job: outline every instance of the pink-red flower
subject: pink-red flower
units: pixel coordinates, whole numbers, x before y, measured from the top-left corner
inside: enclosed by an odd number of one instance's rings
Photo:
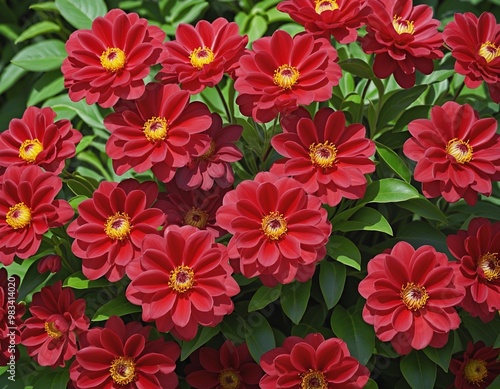
[[[37,271],[41,274],[47,272],[53,273],[57,273],[61,268],[61,257],[57,255],[53,254],[44,257],[37,261]]]
[[[66,361],[70,359],[76,354],[78,348],[77,338],[80,334],[88,329],[90,321],[85,314],[86,302],[82,299],[75,299],[73,291],[69,288],[62,288],[62,283],[59,281],[51,286],[43,287],[40,292],[34,294],[29,310],[32,316],[25,321],[21,335],[21,343],[27,347],[28,355],[32,356],[41,366],[64,367]]]
[[[132,322],[125,324],[120,317],[112,316],[107,321],[104,328],[96,327],[88,331],[82,338],[82,346],[76,355],[76,359],[70,367],[70,378],[76,388],[101,389],[121,388],[126,389],[178,389],[178,379],[175,373],[176,361],[180,355],[180,347],[174,342],[165,340],[161,337],[155,340],[149,340],[149,334],[152,327],[144,327],[138,322]]]
[[[221,322],[224,316],[231,313],[234,307],[231,297],[239,293],[239,286],[231,276],[232,272],[228,260],[226,247],[215,242],[213,235],[209,232],[190,226],[180,227],[173,225],[164,229],[164,236],[150,235],[145,237],[142,246],[142,256],[138,265],[129,275],[132,280],[126,291],[127,299],[134,304],[142,306],[142,317],[144,321],[155,321],[158,330],[164,332],[171,331],[173,335],[183,340],[191,340],[196,336],[198,325],[214,327]]]
[[[248,37],[239,35],[239,29],[237,24],[220,17],[211,23],[205,20],[199,21],[195,27],[182,23],[176,29],[176,39],[165,43],[166,56],[162,62],[163,69],[155,77],[163,83],[180,83],[182,88],[193,94],[199,93],[206,87],[213,87],[220,82],[224,74],[233,74],[235,69],[248,41]]]
[[[248,278],[259,276],[263,283],[269,286],[290,283],[294,280],[305,282],[312,277],[316,265],[326,254],[326,245],[332,228],[327,218],[327,211],[321,207],[321,202],[318,197],[307,194],[301,183],[290,177],[280,177],[268,172],[260,172],[254,179],[241,182],[236,188],[224,195],[223,204],[217,212],[216,218],[219,225],[233,235],[228,244],[228,250],[234,269]]]
[[[432,8],[427,5],[418,5],[413,7],[412,0],[371,0],[370,4],[372,11],[368,16],[366,22],[367,33],[362,40],[362,48],[367,54],[375,53],[373,68],[375,75],[379,78],[386,78],[393,74],[398,84],[404,88],[411,88],[415,83],[416,71],[429,75],[434,69],[433,60],[444,57],[441,48],[443,41],[442,36],[437,29],[440,24],[439,20],[432,19],[433,13]]]
[[[484,218],[475,218],[470,221],[467,230],[459,230],[456,234],[447,236],[447,244],[450,251],[457,260],[455,284],[465,287],[466,294],[461,304],[462,308],[475,317],[479,316],[483,322],[491,321],[500,309],[500,222],[492,223]]]
[[[66,49],[68,56],[63,62],[61,69],[64,76],[64,86],[68,89],[68,93],[71,100],[78,101],[85,98],[88,105],[96,103],[105,108],[114,106],[119,98],[126,99],[135,99],[143,95],[145,86],[143,79],[149,74],[151,66],[160,62],[164,51],[163,42],[166,34],[157,26],[149,25],[147,20],[139,17],[136,13],[127,14],[119,9],[113,9],[102,17],[98,17],[93,21],[91,29],[78,30],[72,33],[66,43]]]
[[[280,114],[287,114],[297,109],[299,105],[308,105],[313,102],[327,101],[332,95],[332,87],[338,84],[341,74],[341,67],[336,63],[337,53],[328,40],[321,38],[316,38],[311,34],[296,35],[293,39],[286,31],[278,30],[270,37],[263,37],[253,42],[251,51],[247,51],[240,59],[240,66],[236,70],[236,81],[233,87],[240,93],[236,100],[243,115],[250,117],[259,122],[269,122]]]
[[[400,241],[390,251],[377,255],[368,262],[368,274],[359,285],[359,293],[367,300],[363,310],[363,318],[369,324],[373,325],[378,338],[384,342],[389,341],[398,353],[407,354],[413,349],[419,350],[429,346],[440,348],[447,344],[449,332],[458,328],[460,320],[455,308],[463,299],[465,292],[464,287],[454,284],[454,268],[448,261],[446,254],[437,252],[432,246],[424,245],[415,250],[408,242]]]
[[[0,180],[0,262],[4,265],[10,265],[13,261],[15,256],[26,259],[35,254],[39,249],[43,236],[50,228],[63,226],[73,217],[74,211],[67,201],[54,199],[62,187],[62,180],[52,173],[43,171],[39,166],[30,165],[25,167],[15,166],[9,166]]]
[[[344,341],[337,338],[324,339],[323,335],[316,333],[307,335],[304,339],[294,336],[287,337],[282,346],[269,351],[261,357],[261,365],[266,373],[260,382],[260,388],[265,389],[290,388],[323,388],[362,389],[368,381],[370,373],[368,369],[351,356]]]
[[[422,192],[426,197],[431,198],[442,195],[448,202],[455,202],[462,198],[470,205],[476,204],[478,193],[489,196],[492,192],[492,181],[500,181],[500,135],[496,134],[497,122],[494,118],[487,118],[479,119],[477,113],[469,104],[461,105],[451,101],[441,106],[432,106],[430,119],[416,119],[407,126],[412,137],[405,142],[403,149],[404,154],[409,158],[417,162],[414,173],[414,177],[416,181],[422,182]]]
[[[307,110],[300,107],[295,113],[284,118],[281,122],[283,133],[274,136],[271,143],[275,150],[285,158],[278,160],[271,168],[271,172],[280,175],[291,176],[301,183],[306,192],[318,196],[322,202],[332,206],[337,205],[343,197],[351,199],[363,198],[367,183],[365,174],[375,171],[375,163],[369,159],[375,153],[375,144],[369,139],[365,138],[365,127],[361,124],[353,124],[346,127],[344,113],[340,111],[335,112],[329,108],[323,108],[318,111],[313,120]]]

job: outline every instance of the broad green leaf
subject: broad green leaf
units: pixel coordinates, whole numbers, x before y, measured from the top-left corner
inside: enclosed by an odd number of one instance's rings
[[[80,176],[75,178],[69,179],[66,183],[70,190],[76,195],[81,195],[90,198],[93,196],[94,189],[84,180],[82,180]]]
[[[263,308],[269,304],[277,300],[280,296],[281,289],[282,285],[279,284],[275,287],[261,286],[256,292],[253,296],[249,303],[248,312],[259,310]]]
[[[343,71],[346,71],[350,73],[355,76],[368,79],[372,79],[375,77],[372,68],[365,62],[359,59],[354,58],[350,58],[339,62],[339,64]]]
[[[9,40],[13,41],[17,39],[18,37],[20,32],[20,28],[16,25],[12,24],[0,24],[0,34]]]
[[[78,289],[101,288],[112,284],[104,278],[102,278],[95,280],[90,280],[85,277],[82,272],[76,272],[65,279],[62,286],[66,286],[76,289]]]
[[[42,34],[56,32],[60,31],[61,27],[57,24],[53,22],[49,21],[42,21],[32,25],[22,32],[17,38],[14,43],[17,44],[24,41],[32,38]]]
[[[44,286],[46,281],[54,275],[51,273],[44,273],[40,274],[38,271],[36,262],[33,262],[30,266],[21,280],[21,284],[19,290],[18,296],[18,300],[26,300],[29,295],[39,290]],[[36,255],[29,259],[36,259],[41,258],[54,252],[54,247],[49,248],[44,250],[39,250]]]
[[[62,111],[66,115],[67,111],[76,113],[85,123],[94,128],[101,129],[105,129],[103,122],[104,119],[96,105],[87,105],[84,99],[77,102],[70,101],[69,95],[66,94],[57,96],[46,101],[43,105],[52,107],[58,114],[58,118],[66,118],[68,117],[59,117],[59,111]]]
[[[171,7],[169,8],[165,18],[167,24],[162,25],[162,29],[169,35],[174,35],[178,24],[183,23],[191,23],[202,16],[205,11],[210,5],[204,0],[191,0],[189,1],[175,1]]]
[[[449,335],[449,339],[445,346],[439,349],[431,347],[430,346],[423,349],[424,352],[428,358],[442,368],[444,372],[448,372],[449,366],[454,349],[455,339],[459,337],[456,331],[452,331]]]
[[[424,119],[428,118],[431,105],[418,105],[405,110],[402,114],[397,121],[392,130],[393,132],[397,132],[402,130],[412,121],[418,119],[424,118]]]
[[[250,353],[256,362],[259,362],[262,355],[266,352],[276,347],[274,334],[272,329],[266,318],[258,312],[252,312],[246,317],[245,324],[246,328],[245,335],[246,342]]]
[[[123,316],[132,313],[142,312],[142,308],[129,302],[124,295],[120,295],[105,304],[98,309],[95,313],[91,320],[94,321],[103,321],[107,319],[112,316]]]
[[[40,72],[44,72],[60,68],[63,61],[67,56],[64,45],[64,42],[54,39],[48,39],[33,44],[22,49],[11,59],[11,63],[24,69],[29,71]]]
[[[496,342],[498,335],[498,328],[500,328],[500,315],[495,315],[493,320],[487,323],[483,323],[479,318],[475,318],[469,315],[470,314],[462,313],[461,317],[463,325],[470,333],[474,342],[482,341],[486,343],[484,344],[491,345]]]
[[[257,14],[257,15],[250,16],[250,19],[248,23],[248,29],[246,33],[250,42],[252,42],[260,38],[264,35],[267,30],[268,26],[266,19],[262,16]]]
[[[104,16],[107,11],[107,6],[103,0],[94,0],[90,1],[86,0],[55,0],[55,5],[63,17],[72,25],[77,29],[90,29],[93,21],[95,19],[99,16]]]
[[[302,283],[296,281],[290,284],[283,285],[280,301],[281,306],[286,316],[290,318],[294,324],[298,324],[302,318],[307,308],[311,290],[312,281],[310,279],[308,282]]]
[[[335,225],[335,229],[342,232],[357,231],[376,231],[383,232],[389,235],[393,234],[392,228],[387,220],[380,212],[373,208],[367,207],[363,207],[350,218],[349,220],[340,222]]]
[[[69,380],[69,369],[58,369],[57,372],[48,371],[38,375],[39,379],[33,384],[33,389],[61,388],[65,388]]]
[[[78,154],[84,150],[89,146],[91,145],[95,137],[95,135],[85,135],[87,136],[83,136],[81,140],[78,144],[76,148],[76,154]]]
[[[181,353],[180,360],[183,361],[193,352],[198,349],[204,345],[215,336],[220,332],[220,326],[214,327],[202,327],[198,332],[195,338],[189,341],[181,341]]]
[[[339,301],[344,288],[346,277],[346,269],[343,264],[336,262],[329,262],[324,260],[319,263],[320,270],[319,273],[319,282],[321,291],[325,302],[328,309],[332,309]]]
[[[21,77],[27,73],[25,69],[13,64],[8,64],[3,70],[0,75],[0,94],[2,94],[6,91],[10,89]]]
[[[433,388],[436,380],[437,372],[436,364],[427,358],[424,352],[415,350],[408,355],[402,358],[400,365],[401,372],[406,380],[413,389],[426,389]]]
[[[246,330],[247,326],[245,321],[242,316],[241,316],[236,313],[232,313],[231,315],[224,317],[223,321],[221,322],[220,327],[221,331],[225,338],[230,339],[234,344],[239,344],[245,341],[246,334]],[[252,315],[255,313],[249,313]]]
[[[327,252],[330,257],[344,264],[359,270],[361,269],[360,265],[361,261],[361,255],[356,245],[349,239],[339,235],[332,235],[327,245]]]
[[[406,164],[398,154],[391,149],[380,143],[376,142],[376,146],[377,152],[381,159],[401,178],[406,182],[409,183],[412,176],[410,170]]]
[[[367,383],[364,387],[364,389],[377,389],[379,388],[377,382],[370,378]]]
[[[390,96],[383,105],[378,118],[377,129],[381,129],[387,125],[392,120],[397,118],[402,113],[427,89],[427,85],[417,85],[412,88],[398,91]]]
[[[27,105],[28,106],[36,105],[41,102],[47,99],[56,95],[64,90],[64,79],[59,70],[55,70],[50,72],[45,73],[37,80],[33,86],[28,98]]]
[[[385,178],[373,182],[369,184],[366,190],[364,198],[359,201],[362,203],[372,202],[377,203],[390,203],[404,201],[419,197],[418,191],[411,185],[401,180],[392,178]]]
[[[30,5],[29,8],[33,10],[40,11],[46,11],[55,12],[59,13],[57,6],[56,7],[55,2],[51,1],[49,1],[47,2],[39,3]]]
[[[68,202],[76,212],[80,203],[87,199],[88,199],[88,197],[83,195],[77,195],[68,200]]]
[[[395,203],[400,207],[408,210],[412,212],[417,215],[427,219],[439,221],[445,223],[447,222],[447,217],[439,208],[424,197],[420,195],[420,197],[401,202]]]

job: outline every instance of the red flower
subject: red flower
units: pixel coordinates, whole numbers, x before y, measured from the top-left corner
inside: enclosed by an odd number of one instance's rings
[[[278,175],[286,175],[291,176],[301,183],[306,192],[318,196],[322,202],[332,206],[337,205],[343,197],[351,199],[358,199],[363,197],[366,187],[366,179],[364,175],[375,171],[375,163],[368,158],[375,153],[375,146],[373,142],[365,137],[365,127],[360,124],[345,125],[345,117],[342,111],[335,112],[329,108],[322,108],[316,114],[313,121],[307,110],[300,107],[295,113],[284,118],[281,123],[284,132],[273,137],[271,141],[272,146],[282,155],[287,157],[277,161],[272,167],[270,171]]]
[[[53,285],[44,287],[34,295],[29,309],[32,316],[25,321],[21,336],[21,343],[27,347],[28,355],[32,356],[41,366],[64,367],[66,361],[72,358],[77,351],[77,336],[88,329],[90,321],[85,314],[86,302],[82,299],[75,300],[74,292],[69,288],[62,288],[62,284],[60,280]]]
[[[178,379],[175,373],[175,361],[180,357],[180,348],[176,343],[159,338],[155,340],[148,340],[149,334],[152,327],[143,327],[139,322],[132,322],[125,324],[120,317],[112,316],[107,321],[104,328],[92,328],[82,339],[83,347],[76,353],[76,359],[70,367],[70,378],[76,388],[101,389],[121,388],[126,389],[178,389]]]
[[[286,338],[282,346],[269,351],[262,356],[261,365],[266,374],[260,381],[260,388],[265,389],[288,388],[329,388],[350,389],[363,388],[369,379],[369,370],[350,355],[349,351],[343,340],[336,338],[324,339],[323,334],[308,334],[304,339],[294,336]]]
[[[162,44],[166,34],[157,26],[148,25],[148,21],[135,13],[127,14],[119,9],[113,9],[103,17],[98,17],[93,21],[91,30],[79,30],[72,33],[66,43],[66,50],[69,56],[63,62],[61,69],[65,80],[64,84],[72,101],[79,101],[85,97],[87,104],[91,105],[96,103],[105,108],[114,106],[119,98],[126,99],[136,99],[144,93],[144,84],[143,79],[149,74],[151,66],[160,62],[164,49]]]
[[[41,274],[46,272],[55,273],[59,272],[61,268],[61,257],[57,255],[53,254],[44,257],[40,259],[37,263],[37,271]]]
[[[309,0],[286,0],[281,2],[277,5],[277,9],[282,12],[288,13],[293,20],[304,26],[306,31],[329,39],[331,34],[339,43],[345,44],[356,41],[357,37],[357,30],[364,24],[366,17],[371,11],[367,4],[367,0],[317,0],[313,1]]]
[[[72,245],[72,250],[74,254],[82,259],[82,269],[85,276],[92,280],[105,276],[110,281],[118,281],[123,277],[130,263],[138,259],[141,253],[142,240],[149,234],[158,234],[157,229],[164,223],[164,215],[161,210],[150,207],[156,199],[158,191],[157,185],[153,182],[140,184],[134,180],[119,183],[102,182],[94,193],[92,198],[83,201],[78,207],[79,217],[70,224],[67,231],[69,236],[75,239]]]
[[[9,166],[0,179],[0,262],[4,265],[10,265],[13,261],[15,255],[20,258],[25,259],[35,254],[39,249],[43,235],[51,228],[62,226],[68,222],[75,213],[66,200],[54,200],[62,186],[62,180],[52,173],[45,172],[38,166]]]
[[[12,119],[9,125],[9,129],[0,134],[0,166],[6,167],[11,165],[26,166],[32,164],[39,165],[46,171],[58,174],[64,169],[65,160],[75,155],[76,145],[82,137],[81,133],[73,129],[70,121],[65,119],[54,122],[56,113],[50,108],[27,107],[21,119]]]
[[[183,89],[188,90],[192,95],[200,92],[206,87],[213,87],[219,83],[225,72],[232,75],[239,59],[243,53],[248,42],[248,36],[239,36],[239,29],[237,24],[221,17],[210,23],[204,20],[199,21],[195,27],[182,23],[176,29],[176,39],[165,43],[166,53],[165,58],[162,62],[163,68],[155,78],[164,83],[180,83]]]
[[[181,340],[191,340],[196,336],[198,325],[214,327],[222,321],[223,317],[233,311],[234,305],[230,298],[239,292],[239,286],[231,276],[232,270],[228,263],[226,248],[221,244],[216,243],[212,234],[207,231],[199,230],[191,226],[169,226],[164,231],[164,236],[150,235],[144,238],[142,249],[142,256],[140,260],[140,269],[129,275],[132,280],[126,291],[127,299],[134,304],[142,306],[142,317],[144,321],[155,321],[158,330],[164,332],[170,331]]]
[[[478,119],[477,114],[469,104],[461,105],[450,101],[441,106],[432,106],[430,119],[418,119],[411,122],[408,127],[412,137],[405,142],[403,152],[409,158],[417,162],[414,173],[414,179],[422,183],[422,190],[424,195],[429,198],[436,197],[442,195],[448,202],[455,202],[462,198],[470,205],[476,204],[478,192],[488,196],[492,193],[492,181],[500,181],[500,136],[496,134],[497,122],[494,118]]]
[[[259,389],[259,381],[263,374],[261,367],[255,362],[249,352],[246,344],[244,343],[237,347],[232,342],[228,340],[218,350],[206,347],[201,348],[191,355],[191,363],[186,367],[185,371],[187,375],[186,380],[190,387],[200,389],[213,389],[217,388],[226,389],[234,388],[245,389]]]
[[[466,293],[461,306],[474,317],[479,316],[483,322],[491,321],[500,309],[500,261],[499,257],[500,249],[500,223],[492,223],[488,220],[483,218],[474,218],[470,222],[467,230],[459,230],[456,234],[447,236],[447,243],[450,251],[457,260],[455,284],[465,287]]]
[[[331,230],[331,225],[327,219],[327,211],[321,207],[321,202],[316,196],[308,195],[299,182],[291,178],[277,176],[271,173],[261,172],[254,179],[241,182],[236,188],[224,195],[223,204],[217,212],[216,218],[219,225],[234,235],[229,242],[228,247],[229,257],[233,259],[232,264],[234,268],[248,278],[259,276],[263,283],[268,286],[291,283],[295,279],[301,282],[309,280],[313,275],[316,263],[326,255],[326,246]]]
[[[333,86],[338,84],[341,74],[340,66],[334,62],[337,60],[337,53],[328,40],[321,38],[315,39],[312,34],[297,35],[292,38],[286,31],[278,30],[270,37],[264,37],[256,40],[252,45],[253,50],[240,58],[240,67],[236,69],[236,80],[234,87],[240,94],[236,100],[242,114],[260,122],[269,122],[279,114],[287,114],[297,109],[299,105],[308,105],[315,101],[325,101],[331,98]]]
[[[373,325],[378,338],[383,341],[390,341],[397,352],[401,354],[407,354],[413,349],[419,350],[429,346],[439,348],[444,346],[448,340],[449,331],[459,328],[460,319],[454,307],[463,300],[465,292],[462,286],[455,285],[453,265],[449,264],[446,254],[437,252],[432,246],[426,245],[420,247],[416,250],[408,243],[400,241],[389,251],[376,256],[368,262],[368,276],[359,283],[359,293],[367,300],[363,310],[363,317],[366,322]]]
[[[454,385],[456,389],[486,389],[500,374],[500,361],[497,360],[500,353],[500,348],[488,347],[481,341],[475,343],[469,342],[466,351],[462,356],[451,360],[449,368],[451,373],[455,374],[455,378]]]
[[[370,4],[373,12],[368,16],[366,21],[367,33],[362,41],[362,48],[367,54],[376,53],[373,68],[375,75],[379,78],[386,78],[393,74],[398,84],[404,88],[410,88],[415,84],[416,70],[429,75],[434,69],[433,60],[444,57],[440,49],[443,43],[441,33],[438,33],[437,28],[440,24],[439,20],[432,19],[433,12],[431,7],[427,5],[412,6],[412,0],[372,0]]]
[[[139,173],[152,169],[157,178],[164,182],[170,181],[178,168],[187,165],[190,161],[191,155],[201,155],[209,150],[210,144],[209,136],[199,134],[208,129],[212,122],[210,113],[206,105],[200,102],[189,103],[189,92],[180,90],[178,85],[164,85],[153,83],[147,85],[144,95],[133,101],[120,101],[114,108],[116,112],[109,115],[103,120],[107,129],[112,132],[106,146],[106,152],[113,160],[113,166],[116,172],[120,175],[132,168]]]
[[[482,13],[479,18],[472,13],[468,12],[464,14],[456,13],[454,21],[447,24],[444,30],[443,35],[445,42],[452,50],[452,55],[456,60],[454,68],[456,72],[465,76],[465,84],[470,88],[477,88],[484,80],[489,88],[490,94],[495,103],[500,103],[500,27],[496,22],[495,16],[491,13],[487,12]]]

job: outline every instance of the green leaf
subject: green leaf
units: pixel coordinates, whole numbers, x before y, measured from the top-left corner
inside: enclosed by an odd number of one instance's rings
[[[68,202],[72,207],[75,211],[77,211],[79,204],[88,198],[87,196],[79,195],[77,195],[68,200]]]
[[[339,235],[332,235],[327,245],[327,252],[330,257],[346,265],[354,268],[360,271],[361,255],[359,250],[355,244],[349,239]]]
[[[403,130],[405,126],[406,126],[412,121],[416,119],[424,118],[428,118],[431,105],[418,105],[405,110],[402,114],[397,121],[392,130],[393,132],[397,132]]]
[[[64,42],[54,39],[50,39],[41,41],[26,47],[21,50],[11,59],[11,63],[24,69],[29,71],[40,72],[44,72],[60,68],[63,61],[67,56],[65,49]]]
[[[319,282],[321,291],[325,302],[328,309],[332,309],[339,301],[344,288],[346,277],[346,270],[345,266],[337,262],[329,262],[324,260],[319,263],[320,270],[319,273]]]
[[[368,207],[363,207],[356,212],[349,220],[337,223],[335,226],[336,230],[344,232],[355,231],[376,231],[383,232],[389,235],[393,234],[392,228],[384,216],[378,210]]]
[[[379,388],[377,383],[372,379],[370,378],[367,383],[364,387],[364,389],[377,389]]]
[[[339,62],[339,64],[343,71],[346,71],[350,73],[355,76],[368,79],[372,79],[375,77],[372,69],[369,64],[359,59],[354,58],[350,58]]]
[[[406,164],[398,154],[391,149],[380,143],[376,142],[377,152],[381,159],[401,178],[406,182],[409,183],[412,176],[410,170]]]
[[[183,361],[191,355],[194,351],[198,349],[204,345],[216,335],[220,332],[220,326],[214,327],[202,327],[201,331],[199,331],[195,338],[189,341],[181,341],[181,353],[180,360]]]
[[[396,205],[404,209],[406,209],[417,215],[430,220],[434,220],[442,222],[447,224],[447,217],[439,208],[424,197],[420,196],[419,198],[412,199],[402,202],[395,203]]]
[[[93,196],[94,189],[83,179],[80,177],[76,176],[75,178],[69,179],[68,179],[66,183],[69,189],[76,195],[81,195],[90,198]]]
[[[23,32],[15,41],[14,43],[17,44],[24,41],[32,38],[42,34],[56,32],[60,31],[61,27],[57,24],[53,22],[49,21],[42,21],[32,25],[25,30]]]
[[[67,286],[75,289],[79,289],[100,288],[105,286],[112,285],[107,279],[103,278],[95,280],[90,280],[85,277],[82,272],[76,272],[65,279],[62,286]]]
[[[55,4],[55,2],[51,1],[47,2],[40,3],[34,4],[33,4],[29,6],[30,9],[38,11],[48,11],[55,12],[59,13],[59,12]]]
[[[280,304],[286,316],[290,318],[294,324],[298,324],[302,318],[306,310],[310,295],[312,282],[310,279],[308,282],[302,283],[296,281],[290,284],[284,285],[282,291],[280,298]]]
[[[61,388],[65,388],[69,380],[69,369],[57,369],[60,371],[55,372],[49,371],[36,375],[40,378],[33,384],[33,389]]]
[[[94,0],[90,1],[86,0],[55,0],[55,5],[63,17],[73,26],[77,29],[90,29],[92,24],[93,20],[99,16],[104,16],[107,11],[106,3],[102,0]]]
[[[8,64],[3,70],[0,75],[0,94],[2,94],[13,86],[27,71],[20,67],[13,64]]]
[[[204,0],[192,0],[188,1],[178,1],[174,2],[172,8],[170,6],[165,19],[168,24],[161,26],[168,35],[174,35],[178,24],[183,23],[191,23],[202,16],[205,11],[210,5]]]
[[[377,129],[381,129],[387,125],[391,120],[395,119],[399,116],[427,89],[427,85],[417,85],[412,88],[398,91],[390,96],[383,105],[378,118]]]
[[[84,150],[89,146],[91,145],[95,137],[95,135],[85,135],[87,136],[83,136],[76,148],[76,154],[78,154]]]
[[[249,303],[248,312],[259,310],[263,308],[269,304],[275,301],[280,297],[281,289],[282,285],[279,284],[275,287],[261,286],[256,292],[253,296]]]
[[[12,41],[17,39],[19,35],[20,29],[17,25],[11,24],[0,24],[0,35],[1,35],[8,39]]]
[[[120,295],[108,302],[102,306],[97,310],[92,318],[92,321],[103,321],[114,315],[119,316],[123,316],[132,313],[142,312],[141,306],[134,305],[128,301],[124,295]]]
[[[64,90],[64,79],[59,70],[55,70],[50,72],[44,73],[35,83],[32,88],[28,98],[27,105],[30,106],[35,105],[49,98],[54,96]]]
[[[475,318],[466,313],[462,313],[461,317],[463,325],[470,333],[474,342],[482,341],[486,343],[484,344],[490,345],[494,344],[497,338],[498,334],[498,328],[500,328],[500,315],[495,315],[494,319],[488,323],[484,323],[477,318]]]
[[[38,271],[36,262],[33,262],[22,279],[21,284],[19,289],[18,300],[24,300],[31,294],[41,289],[44,285],[47,280],[54,275],[51,273],[44,273],[40,274]],[[29,259],[37,259],[47,255],[52,254],[54,249],[51,247],[45,250],[41,250],[35,255]]]
[[[372,202],[377,203],[390,203],[404,201],[419,197],[418,191],[411,185],[398,179],[390,178],[385,178],[373,182],[369,184],[366,190],[364,198],[359,201],[362,203]]]
[[[262,355],[266,352],[276,347],[276,345],[273,331],[270,325],[264,316],[257,312],[251,312],[247,317],[245,323],[245,338],[250,353],[256,362],[258,363]]]
[[[441,348],[437,349],[429,346],[423,349],[424,352],[428,358],[442,368],[444,372],[448,372],[449,366],[453,352],[454,348],[455,340],[458,336],[457,331],[452,331],[449,335],[449,339],[445,346]]]
[[[101,129],[105,128],[103,123],[104,119],[96,105],[87,105],[84,99],[77,102],[70,101],[69,95],[65,94],[57,96],[46,101],[42,106],[49,106],[55,110],[58,114],[58,118],[66,118],[66,112],[72,112],[77,114],[85,123],[94,128]],[[59,117],[59,111],[64,112],[63,117]]]
[[[410,385],[412,389],[426,389],[433,388],[436,380],[437,372],[437,368],[435,364],[425,356],[425,354],[421,351],[414,350],[408,355],[402,358],[400,365],[401,372],[406,380]]]

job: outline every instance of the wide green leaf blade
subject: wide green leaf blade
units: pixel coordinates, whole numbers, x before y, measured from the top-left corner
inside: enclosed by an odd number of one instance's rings
[[[319,263],[320,268],[319,277],[320,288],[325,302],[328,309],[332,309],[338,302],[342,294],[346,279],[346,269],[344,265],[338,262],[329,262],[324,260]]]
[[[401,180],[392,178],[385,178],[373,182],[369,184],[366,190],[365,195],[360,201],[362,203],[372,202],[377,203],[390,203],[404,201],[419,197],[418,191],[411,185]]]
[[[391,149],[380,143],[376,142],[376,146],[377,152],[380,157],[389,167],[393,171],[401,178],[406,182],[409,183],[411,179],[411,172],[406,164],[398,154]]]
[[[280,296],[282,285],[278,284],[276,287],[272,287],[262,286],[258,289],[251,299],[248,308],[248,312],[259,310],[278,299]]]
[[[401,360],[400,367],[403,376],[413,389],[426,389],[433,388],[436,380],[437,372],[436,364],[427,358],[425,354],[421,351],[415,350]]]
[[[61,27],[57,24],[53,22],[49,21],[42,21],[32,25],[22,32],[17,38],[14,43],[17,44],[24,41],[32,38],[42,34],[56,32],[60,31]]]
[[[386,126],[389,122],[402,114],[412,103],[418,99],[423,92],[427,89],[428,85],[417,85],[412,88],[398,91],[390,96],[383,105],[378,118],[377,129],[381,129]]]
[[[365,207],[358,210],[349,220],[340,222],[335,225],[335,229],[342,232],[357,231],[377,231],[385,233],[389,235],[393,234],[392,228],[387,220],[380,212],[373,208]]]
[[[310,295],[312,281],[310,280],[304,283],[296,282],[289,284],[283,286],[280,301],[281,306],[285,314],[291,319],[294,324],[298,324],[302,318],[306,310]]]
[[[55,0],[55,5],[63,17],[73,26],[78,29],[90,29],[92,24],[93,20],[99,16],[104,16],[107,11],[107,6],[103,0],[94,0],[90,1],[86,0]]]
[[[103,278],[95,280],[90,280],[85,277],[82,272],[76,272],[71,275],[64,280],[63,285],[75,289],[101,288],[105,286],[112,285],[107,279]]]
[[[127,314],[141,312],[142,308],[129,302],[123,294],[113,299],[102,306],[97,310],[92,318],[92,321],[103,321],[114,315],[119,316],[123,316]]]
[[[54,39],[48,39],[33,44],[22,49],[11,59],[11,63],[28,71],[40,72],[44,72],[60,68],[63,61],[67,56],[65,49],[64,42]]]
[[[356,245],[349,239],[339,235],[332,235],[327,245],[327,252],[330,257],[344,264],[354,268],[360,271],[361,256],[360,252]]]
[[[180,360],[184,361],[190,354],[204,345],[216,335],[220,332],[220,326],[214,327],[202,327],[201,331],[198,332],[195,338],[189,341],[181,341],[181,353]]]
[[[250,353],[256,362],[259,362],[262,355],[266,352],[276,347],[274,334],[272,329],[266,318],[258,312],[252,312],[246,317],[245,326],[246,326],[245,335],[246,342]]]

